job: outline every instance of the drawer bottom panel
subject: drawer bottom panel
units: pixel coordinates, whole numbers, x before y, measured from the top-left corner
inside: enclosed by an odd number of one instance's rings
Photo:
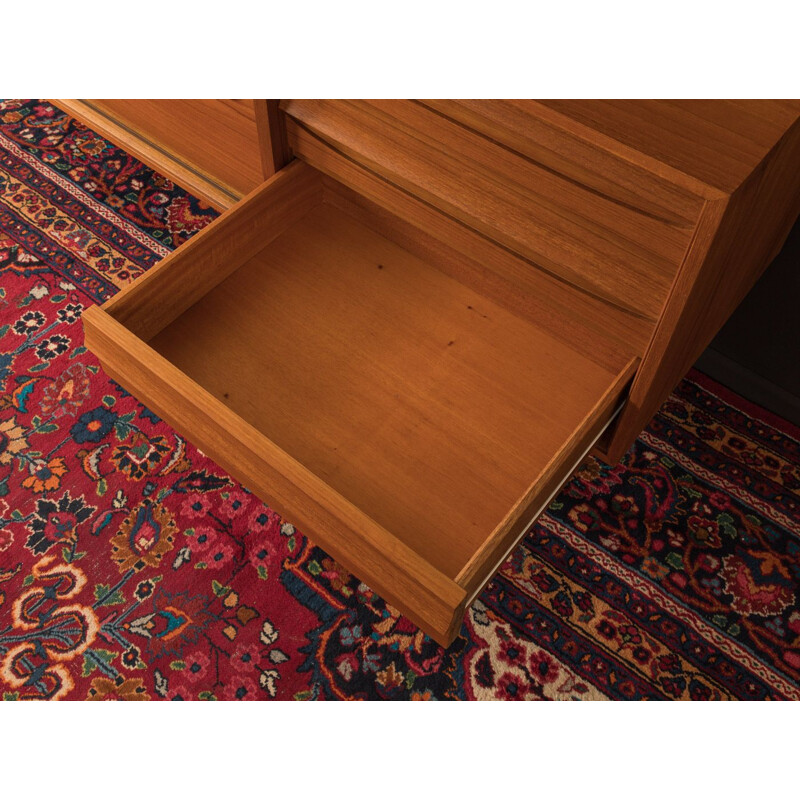
[[[289,166],[105,306],[85,313],[87,343],[113,377],[444,645],[457,635],[464,609],[559,486],[565,481],[618,410],[637,360],[620,355],[619,365],[599,363],[573,349],[556,334],[520,319],[325,200],[319,175],[304,164]]]

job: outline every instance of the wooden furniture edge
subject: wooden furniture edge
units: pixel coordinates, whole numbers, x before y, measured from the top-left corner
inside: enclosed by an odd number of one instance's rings
[[[683,310],[676,307],[672,299],[697,279],[696,271],[690,275],[691,265],[699,269],[718,230],[728,204],[728,197],[720,200],[708,200],[702,212],[686,257],[678,273],[652,337],[642,358],[642,364],[631,386],[629,405],[622,411],[609,441],[598,455],[611,465],[617,463],[632,445],[644,426],[634,429],[645,416],[643,405],[645,397],[657,374],[664,366],[664,341],[666,327],[674,328],[678,323],[674,316]]]
[[[229,209],[190,239],[107,301],[102,309],[147,341],[306,213],[322,199],[322,188],[318,173],[300,160],[292,163],[256,188],[234,207]],[[169,298],[164,297],[165,284],[170,289]]]
[[[623,411],[603,457],[611,463],[619,461],[722,325],[732,309],[738,305],[780,249],[800,212],[800,176],[795,167],[800,157],[800,119],[799,115],[762,163],[734,193],[707,201],[681,267],[676,276],[630,392],[630,402]],[[789,201],[781,213],[770,215],[771,205],[763,195],[786,188]]]
[[[539,515],[546,507],[564,483],[581,464],[608,425],[612,423],[619,409],[613,410],[617,401],[624,396],[626,386],[633,380],[640,362],[639,357],[633,357],[591,409],[581,423],[578,435],[564,443],[548,463],[531,486],[456,577],[456,582],[465,589],[470,603],[481,587],[502,564],[506,556],[520,540]],[[549,498],[543,505],[542,497]],[[564,469],[569,467],[569,471],[565,476]]]
[[[152,168],[161,173],[192,194],[204,200],[217,210],[225,212],[243,196],[237,190],[221,181],[210,177],[198,167],[168,148],[147,139],[143,133],[112,117],[87,100],[71,99],[50,99],[49,101],[91,129]]]
[[[599,131],[592,127],[546,105],[539,101],[533,100],[537,108],[537,115],[543,119],[625,161],[649,171],[658,177],[706,200],[719,200],[726,196],[723,191],[683,171],[623,143],[614,138]]]
[[[288,142],[284,115],[279,106],[279,99],[253,99],[262,164],[263,176],[267,179],[287,165],[292,157]]]
[[[105,311],[97,306],[88,308],[83,316],[87,347],[96,354],[108,375],[131,388],[132,392],[180,432],[203,432],[199,445],[207,455],[282,514],[297,521],[299,528],[356,575],[368,573],[371,587],[442,644],[448,645],[457,632],[465,606],[466,591],[353,505],[174,366]]]

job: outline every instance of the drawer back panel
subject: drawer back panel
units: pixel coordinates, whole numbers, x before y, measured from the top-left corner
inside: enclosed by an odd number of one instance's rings
[[[638,318],[654,321],[658,318],[670,287],[690,241],[704,200],[695,194],[583,138],[569,133],[539,116],[534,101],[285,100],[281,107],[286,113],[290,144],[301,159],[306,155],[303,143],[310,135],[338,153],[525,259],[531,266]]]

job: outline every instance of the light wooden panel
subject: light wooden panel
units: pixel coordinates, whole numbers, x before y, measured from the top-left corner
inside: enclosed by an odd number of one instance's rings
[[[281,104],[290,117],[290,138],[295,123],[321,138],[335,150],[532,261],[540,269],[573,286],[646,319],[656,320],[692,235],[693,223],[685,218],[690,202],[670,211],[668,217],[654,215],[650,204],[643,210],[630,205],[631,193],[622,192],[620,200],[577,182],[574,177],[562,175],[465,128],[419,104],[408,101],[327,101],[293,100]],[[294,143],[298,156],[306,157],[302,147]]]
[[[645,100],[543,100],[539,103],[579,122],[592,130],[616,139],[636,152],[657,160],[727,194],[734,192],[749,176],[793,123],[800,112],[800,100]]]
[[[355,191],[326,175],[323,180],[325,200],[472,289],[523,319],[555,336],[592,360],[614,371],[621,369],[631,356],[643,354],[652,332],[653,324],[568,287],[509,252],[498,247],[468,228],[350,163],[343,165],[336,155],[323,145],[308,162],[327,166],[330,158],[338,161],[333,171],[343,175],[362,191]],[[305,151],[307,160],[312,146],[310,142]]]
[[[178,431],[200,445],[205,453],[282,515],[290,518],[348,569],[370,575],[371,587],[442,643],[449,644],[460,628],[466,596],[464,590],[359,510],[250,425],[135,336],[100,307],[87,308],[83,316],[87,345],[99,358],[105,371],[137,396]]]
[[[564,119],[532,100],[516,99],[469,100],[425,99],[416,102],[548,170],[596,194],[675,226],[692,226],[698,218],[703,205],[704,196],[699,193],[697,184],[687,184],[678,172],[660,169],[657,161],[644,166],[630,159],[625,152],[611,141],[605,141],[593,131],[566,125]]]
[[[617,375],[583,357],[547,333],[522,321],[325,203],[316,208],[157,335],[151,345],[338,492],[447,575],[453,578],[526,492],[564,442],[571,439],[593,406],[616,381]]]
[[[289,139],[302,153],[302,160],[325,173],[331,202],[340,204],[380,232],[391,230],[391,236],[404,246],[479,293],[536,325],[554,332],[573,346],[594,358],[617,364],[631,355],[642,355],[652,334],[654,323],[570,285],[414,196],[382,179],[353,160],[346,158],[298,126],[289,126]]]
[[[607,452],[608,459],[615,462],[624,454],[674,387],[703,351],[766,267],[779,251],[800,211],[800,119],[795,116],[795,122],[773,147],[766,158],[730,197],[708,202],[686,261],[677,276],[664,311],[631,389],[630,401],[623,413]]]

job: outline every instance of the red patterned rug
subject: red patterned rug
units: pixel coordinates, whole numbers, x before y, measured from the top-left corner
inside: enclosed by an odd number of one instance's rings
[[[81,311],[110,296],[214,218],[214,211],[48,104],[37,100],[0,102],[0,690],[5,699],[639,699],[800,699],[800,432],[694,372],[683,382],[619,466],[611,468],[591,459],[544,515],[470,610],[455,644],[443,650],[252,495],[106,376],[82,343]]]

